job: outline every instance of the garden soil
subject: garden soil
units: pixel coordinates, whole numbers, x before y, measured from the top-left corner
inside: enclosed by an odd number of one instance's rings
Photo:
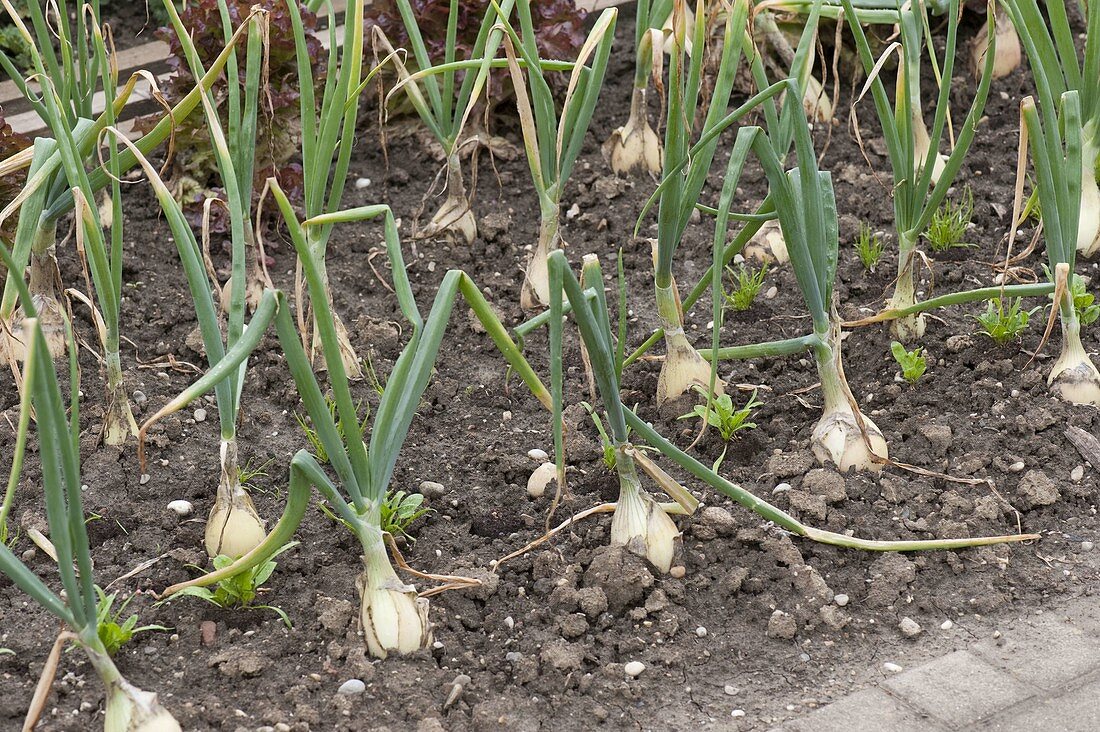
[[[587,518],[493,572],[490,563],[542,535],[552,496],[530,498],[525,489],[535,447],[553,453],[548,415],[513,376],[461,302],[454,310],[437,369],[396,467],[393,488],[413,492],[428,480],[430,513],[412,525],[404,556],[419,571],[477,577],[481,586],[431,597],[434,646],[409,656],[373,661],[364,655],[355,582],[361,567],[355,538],[313,504],[258,602],[283,609],[292,627],[268,609],[225,611],[192,597],[157,605],[155,594],[208,564],[200,541],[218,479],[218,426],[211,398],[163,421],[150,433],[148,481],[143,483],[133,442],[121,451],[94,446],[104,403],[92,327],[84,311],[75,312],[82,348],[84,498],[98,581],[134,599],[126,610],[170,630],[139,633],[118,655],[119,668],[137,686],[156,691],[187,730],[558,730],[762,730],[879,679],[884,661],[909,666],[1097,587],[1097,475],[1063,434],[1069,425],[1095,432],[1098,411],[1052,399],[1044,379],[1058,347],[1058,334],[1036,355],[1045,318],[1041,312],[1020,340],[999,348],[978,332],[976,304],[932,313],[924,341],[930,369],[914,388],[900,381],[883,326],[855,329],[843,343],[852,390],[889,441],[892,458],[952,479],[888,468],[880,475],[840,475],[815,463],[808,442],[822,402],[811,361],[793,356],[722,364],[724,380],[758,389],[757,427],[733,439],[721,468],[722,475],[817,527],[883,540],[1040,532],[1042,541],[950,552],[878,554],[825,546],[792,536],[666,464],[707,506],[701,516],[676,519],[684,532],[684,577],[658,576],[639,558],[609,545],[609,516]],[[517,305],[524,264],[537,235],[538,207],[518,145],[518,125],[501,105],[489,128],[505,142],[480,153],[475,205],[481,234],[472,247],[412,236],[436,203],[422,201],[440,165],[406,121],[389,127],[384,151],[373,116],[364,120],[345,204],[389,203],[399,218],[412,287],[426,312],[447,269],[468,271],[509,326],[524,318]],[[202,363],[188,291],[171,237],[145,185],[129,185],[125,237],[124,363],[139,417],[147,417],[193,380]],[[633,221],[654,186],[648,178],[612,178],[598,146],[626,118],[632,73],[630,21],[623,21],[602,101],[563,203],[563,232],[571,261],[598,252],[608,274],[622,248],[629,290],[631,348],[654,329],[648,218],[636,240]],[[862,103],[864,151],[853,140],[846,112],[832,129],[814,131],[835,181],[842,230],[837,302],[847,318],[879,308],[896,268],[887,165],[869,103]],[[975,142],[958,179],[974,191],[973,247],[933,258],[922,274],[925,295],[992,283],[1012,204],[1019,99],[1029,91],[1028,72],[996,81]],[[380,224],[338,228],[328,254],[332,288],[355,347],[383,381],[409,332],[390,290]],[[277,341],[270,336],[252,359],[244,389],[240,452],[261,473],[251,482],[259,512],[271,523],[283,510],[289,457],[307,444],[295,417],[303,411]],[[0,729],[17,729],[58,629],[56,622],[4,578],[0,583],[0,659]],[[603,465],[597,434],[579,402],[589,400],[575,334],[567,333],[568,494],[551,522],[616,496],[616,481]],[[789,266],[772,268],[752,309],[728,315],[721,342],[743,344],[805,334],[810,326]],[[65,653],[39,730],[88,731],[102,724],[103,688],[80,652]],[[677,418],[690,404],[657,411],[653,399],[660,363],[644,358],[625,373],[623,400],[685,450],[699,424]],[[711,260],[712,224],[706,218],[687,227],[675,271],[685,291]],[[32,527],[43,523],[40,472],[32,454],[20,485],[15,519]],[[861,220],[886,233],[887,252],[874,272],[864,272],[853,247]],[[292,292],[294,260],[277,230],[267,237],[275,284]],[[23,535],[15,547],[33,569],[56,585],[56,569]],[[761,173],[747,171],[737,205],[751,211],[765,191]],[[708,343],[709,300],[686,314],[697,345]],[[18,404],[9,374],[0,375],[0,412],[13,425]],[[545,333],[535,333],[525,349],[542,378],[548,378]],[[73,287],[84,282],[70,242],[61,247],[63,277]],[[713,431],[690,451],[708,463],[723,450]],[[955,110],[966,109],[974,84],[968,76],[954,82]],[[367,379],[353,387],[364,408],[377,405],[377,392]],[[193,515],[180,518],[166,506],[178,498],[194,503]],[[363,680],[365,693],[337,694],[348,679]],[[11,455],[12,429],[0,429],[0,454]],[[905,616],[923,629],[913,638],[898,629]],[[646,667],[635,679],[623,672],[632,660]],[[1085,332],[1086,349],[1097,351],[1096,328]],[[1040,254],[1023,263],[1041,278]],[[852,86],[846,82],[839,107],[847,111]],[[1079,272],[1095,277],[1096,264],[1080,263]]]

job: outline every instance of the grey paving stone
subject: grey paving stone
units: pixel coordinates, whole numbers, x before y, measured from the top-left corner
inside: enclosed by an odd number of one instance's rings
[[[1008,671],[1014,677],[1044,689],[1062,689],[1069,682],[1100,667],[1100,636],[1091,635],[1063,620],[1064,613],[1049,613],[1034,621],[1006,631],[1000,641],[988,639],[970,647],[969,651],[991,663]]]
[[[894,677],[885,682],[885,686],[915,707],[952,727],[960,727],[980,721],[1033,695],[1035,689],[966,651],[956,651]]]
[[[869,688],[843,698],[802,718],[787,722],[771,732],[946,732],[947,728],[894,698],[879,688]]]
[[[1100,679],[1094,676],[1092,681],[1083,684],[1061,695],[1034,703],[1025,703],[1006,711],[983,723],[966,728],[966,732],[1035,732],[1041,730],[1055,732],[1096,732],[1100,728]]]

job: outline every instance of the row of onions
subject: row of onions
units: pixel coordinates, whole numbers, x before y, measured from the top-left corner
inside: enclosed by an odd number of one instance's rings
[[[71,212],[88,292],[67,291],[93,312],[103,353],[107,408],[101,438],[112,446],[136,436],[143,471],[149,429],[210,391],[220,415],[219,478],[204,536],[209,557],[227,558],[216,571],[165,590],[165,596],[218,582],[266,563],[294,537],[314,490],[361,544],[360,622],[370,654],[379,658],[423,648],[432,639],[427,596],[477,580],[415,573],[435,586],[419,592],[396,573],[382,516],[400,454],[434,370],[453,308],[460,298],[471,308],[506,363],[551,417],[558,491],[565,489],[563,341],[569,315],[579,331],[585,363],[605,415],[620,498],[584,513],[612,512],[611,542],[634,550],[662,572],[682,571],[676,515],[692,515],[700,500],[650,456],[658,454],[679,470],[797,536],[837,546],[876,551],[949,549],[1035,539],[1031,534],[943,540],[876,541],[816,529],[746,491],[668,440],[621,401],[626,370],[663,340],[665,350],[655,397],[658,407],[699,392],[710,406],[727,388],[717,374],[722,361],[810,353],[817,370],[825,406],[809,440],[816,458],[839,469],[877,471],[892,464],[882,431],[863,413],[844,375],[842,329],[888,322],[899,341],[924,338],[923,312],[993,298],[1052,296],[1062,327],[1062,353],[1049,376],[1053,391],[1071,403],[1100,404],[1100,375],[1082,345],[1073,297],[1075,257],[1100,249],[1100,202],[1095,173],[1100,142],[1100,12],[1090,12],[1083,61],[1079,59],[1064,7],[1031,0],[1004,0],[1001,11],[991,5],[978,44],[978,85],[961,125],[953,131],[949,113],[961,0],[930,3],[947,18],[941,59],[923,6],[882,0],[827,0],[689,7],[685,0],[642,0],[637,4],[633,89],[628,120],[603,144],[613,173],[659,176],[637,226],[656,208],[652,258],[657,332],[628,354],[621,291],[618,328],[613,328],[598,255],[586,255],[578,278],[562,249],[560,207],[605,82],[619,11],[607,8],[595,19],[575,61],[540,59],[531,0],[503,0],[485,12],[471,55],[459,59],[456,21],[449,21],[442,62],[433,61],[409,0],[395,0],[411,46],[398,50],[378,27],[366,38],[363,0],[349,2],[342,42],[330,7],[328,77],[319,89],[310,68],[309,31],[296,1],[288,0],[299,80],[304,201],[297,207],[275,177],[253,196],[257,118],[263,108],[269,12],[258,7],[236,28],[225,26],[225,50],[205,66],[173,2],[163,2],[196,87],[150,131],[131,142],[115,124],[139,77],[120,85],[95,0],[79,10],[75,27],[63,0],[50,18],[32,1],[29,29],[9,0],[0,1],[33,50],[36,89],[1,53],[0,64],[22,87],[50,130],[29,149],[0,163],[3,173],[27,169],[27,184],[0,217],[20,216],[14,240],[0,248],[8,273],[2,300],[3,349],[20,387],[20,417],[14,459],[0,517],[0,570],[66,625],[108,687],[106,730],[180,729],[154,697],[126,683],[97,636],[97,596],[80,494],[79,387],[75,341],[54,254],[58,224]],[[543,311],[509,332],[473,280],[459,269],[445,273],[426,316],[415,303],[394,212],[385,204],[348,208],[343,205],[362,93],[385,67],[395,78],[386,101],[404,96],[444,153],[444,203],[419,236],[448,236],[471,245],[478,235],[461,165],[467,124],[495,69],[508,73],[540,215],[539,232],[519,295],[523,309]],[[1005,73],[997,44],[1015,41],[1014,28],[1035,72],[1037,95],[1021,107],[1021,155],[1031,152],[1052,281],[987,287],[917,300],[918,239],[955,182],[977,130],[994,78]],[[831,175],[820,168],[812,126],[831,117],[822,82],[812,75],[820,19],[846,23],[880,124],[890,166],[899,265],[895,288],[881,313],[849,324],[840,317],[835,297],[840,232]],[[151,185],[177,246],[207,356],[207,373],[138,428],[129,405],[120,354],[123,240],[122,176],[136,167]],[[381,221],[394,298],[409,329],[407,342],[388,375],[378,406],[362,431],[352,388],[364,371],[335,305],[325,258],[335,228]],[[267,531],[243,484],[237,430],[249,359],[272,329],[326,459],[300,449],[288,464],[288,497],[283,516]],[[809,333],[785,340],[722,346],[722,271],[735,256],[765,241],[771,257],[790,264],[809,317]],[[173,122],[201,108],[221,179],[229,223],[230,277],[223,284],[210,265],[205,231],[198,233],[148,157],[170,136]],[[48,518],[64,598],[26,567],[6,545],[6,526],[34,414]],[[263,201],[274,208],[292,243],[301,273],[292,298],[256,272]],[[674,275],[678,247],[699,212],[715,219],[711,265],[683,299]],[[765,57],[751,32],[755,24],[779,33],[770,12],[796,13],[800,30],[780,62]],[[763,170],[769,193],[749,214],[735,211],[742,174],[752,164]],[[549,388],[523,353],[524,338],[543,326],[549,331]],[[683,313],[710,294],[710,345],[700,348],[688,336]],[[732,141],[719,192],[707,205],[703,192],[722,141]],[[919,90],[925,62],[940,85],[929,131]],[[897,38],[876,58],[864,24],[897,25]],[[663,142],[649,123],[650,81],[663,90]],[[55,361],[67,353],[72,400],[67,416]],[[221,74],[226,76],[227,123],[210,88]],[[746,102],[731,109],[740,78],[753,84]],[[551,86],[552,74],[568,75],[560,105]],[[113,102],[95,116],[90,101],[98,90]],[[884,70],[896,56],[896,77],[892,102]],[[644,475],[670,500],[663,502],[641,482]],[[1022,182],[1013,214],[1013,233],[1022,209]],[[379,65],[367,66],[367,46],[373,46]]]

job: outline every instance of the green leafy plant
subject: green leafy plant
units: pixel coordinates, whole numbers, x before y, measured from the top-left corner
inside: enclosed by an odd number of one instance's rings
[[[192,586],[183,589],[171,597],[190,596],[197,597],[224,609],[269,610],[277,614],[288,628],[292,627],[289,617],[280,607],[267,604],[256,604],[255,600],[263,590],[262,585],[271,577],[277,566],[274,558],[299,544],[295,541],[285,544],[268,556],[266,560],[247,569],[219,580],[215,585],[213,590],[207,587]],[[233,564],[234,558],[224,555],[219,555],[212,560],[215,570],[221,570]]]
[[[313,426],[309,417],[295,413],[295,418],[305,435],[312,449],[314,456],[322,463],[329,463],[329,458],[324,443]],[[338,406],[334,397],[328,395],[325,399],[330,416],[336,423],[339,437],[346,446],[347,440],[343,422],[337,419]],[[359,440],[366,434],[370,421],[370,411],[369,405],[362,419],[357,422]],[[357,414],[362,410],[362,401],[355,403],[355,409]],[[373,374],[373,367],[369,373]]]
[[[748,421],[754,409],[763,406],[763,402],[757,400],[757,390],[754,389],[749,399],[743,407],[735,408],[732,398],[729,394],[716,395],[706,403],[695,405],[692,411],[679,417],[678,419],[703,419],[707,425],[717,429],[724,443],[728,444],[739,431],[757,428],[757,423]],[[718,470],[726,454],[727,444],[711,467],[714,471]],[[696,390],[705,397],[708,393],[698,386]]]
[[[381,526],[383,531],[395,536],[403,536],[411,540],[406,530],[415,520],[431,512],[430,508],[423,506],[424,496],[418,493],[407,494],[403,491],[389,491],[381,505]]]
[[[902,370],[902,377],[910,384],[915,384],[927,370],[927,361],[921,346],[908,351],[899,341],[892,341],[891,346],[891,353]]]
[[[98,636],[110,656],[114,656],[120,648],[131,640],[138,633],[153,631],[169,631],[168,627],[152,624],[138,627],[139,617],[136,613],[123,618],[126,609],[134,597],[127,598],[115,611],[114,604],[117,598],[117,593],[106,594],[104,590],[96,585],[95,590],[98,596],[97,609],[97,628]]]
[[[758,271],[741,265],[737,273],[730,267],[726,268],[729,275],[736,283],[736,287],[729,293],[725,295],[726,302],[734,311],[745,311],[750,308],[761,289],[769,266],[765,262]]]
[[[995,297],[987,302],[986,310],[981,314],[974,317],[982,326],[986,334],[999,345],[1003,345],[1016,338],[1028,327],[1030,318],[1039,308],[1034,308],[1030,311],[1022,309],[1022,298],[1009,299],[1007,309],[1001,298]]]
[[[865,222],[861,222],[859,235],[856,241],[856,249],[857,255],[865,270],[870,272],[874,271],[883,254],[885,246],[882,236],[872,230],[871,226]]]
[[[924,235],[933,251],[942,252],[955,248],[972,248],[978,245],[966,242],[964,238],[971,223],[973,212],[973,194],[968,184],[964,189],[962,200],[956,204],[947,199],[937,208]]]
[[[1071,295],[1078,320],[1081,326],[1086,326],[1095,322],[1100,316],[1100,304],[1094,304],[1095,296],[1088,292],[1084,281],[1080,277],[1075,277],[1072,282],[1071,289]]]

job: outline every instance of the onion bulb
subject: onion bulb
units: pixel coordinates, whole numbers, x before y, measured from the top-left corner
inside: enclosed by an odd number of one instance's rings
[[[623,546],[634,553],[644,557],[663,574],[669,572],[676,554],[680,533],[675,524],[664,510],[641,485],[632,459],[625,455],[623,449],[618,449],[616,464],[620,480],[620,493],[612,519],[611,532],[611,545]]]
[[[428,599],[418,597],[414,587],[401,582],[389,562],[383,547],[379,541],[376,549],[363,557],[364,569],[356,584],[361,596],[360,620],[370,655],[383,660],[391,653],[404,654],[411,653],[427,646],[432,638],[428,616]]]
[[[666,355],[659,374],[656,397],[659,405],[678,398],[696,386],[709,390],[711,366],[690,343],[683,329],[680,311],[679,298],[674,280],[668,288],[656,287],[658,313],[664,332]],[[715,395],[724,393],[724,382],[720,379],[715,380]]]
[[[811,440],[812,451],[822,464],[831,461],[843,473],[854,467],[858,470],[876,472],[882,470],[882,463],[875,461],[872,452],[880,458],[888,457],[887,444],[879,428],[868,417],[862,416],[868,439],[865,443],[854,413],[849,404],[826,410],[813,429]],[[868,441],[872,449],[867,448]]]
[[[32,299],[38,315],[37,319],[40,336],[44,338],[51,358],[56,359],[66,354],[67,342],[65,327],[65,318],[59,301],[51,296],[35,294]],[[10,325],[6,328],[1,328],[3,341],[7,344],[5,349],[0,349],[0,354],[5,350],[9,357],[21,363],[26,359],[26,335],[23,328],[24,317],[22,309],[16,312]]]
[[[992,71],[992,79],[999,79],[1007,76],[1020,66],[1022,55],[1019,37],[1009,18],[1000,7],[995,12],[995,55]],[[971,67],[975,78],[980,78],[983,72],[988,45],[988,36],[984,28],[979,29],[971,44]]]
[[[603,146],[603,151],[610,163],[613,172],[620,175],[630,173],[636,170],[644,170],[655,176],[661,173],[661,143],[656,133],[649,124],[646,113],[646,89],[642,87],[634,87],[629,117],[625,125],[614,130]]]
[[[525,273],[525,277],[521,287],[520,304],[523,309],[531,309],[550,304],[548,257],[550,251],[560,247],[558,203],[551,201],[545,201],[542,209],[539,238]]]
[[[260,544],[266,536],[264,526],[248,494],[240,484],[236,445],[235,440],[223,440],[221,447],[221,477],[214,505],[209,515],[204,538],[205,547],[210,557],[225,555],[235,559],[243,556]]]
[[[1082,151],[1082,172],[1080,214],[1076,249],[1084,257],[1090,257],[1100,251],[1100,188],[1097,183],[1095,168],[1097,156],[1096,149],[1090,144],[1084,144]]]
[[[447,159],[446,197],[442,205],[422,232],[423,236],[429,237],[447,233],[465,241],[468,245],[473,243],[477,235],[477,224],[466,193],[460,165],[460,160],[457,153],[451,153]]]
[[[175,719],[158,701],[157,694],[140,690],[120,676],[108,684],[108,691],[104,732],[181,732],[181,727]]]
[[[1048,385],[1052,392],[1064,400],[1074,404],[1090,404],[1100,406],[1100,373],[1092,362],[1080,341],[1079,328],[1076,323],[1070,325],[1063,322],[1063,342],[1060,356],[1053,366],[1048,378]]]
[[[789,261],[789,255],[781,228],[778,222],[774,220],[769,220],[764,223],[744,248],[744,258],[755,260],[765,264],[783,264]]]
[[[928,157],[931,146],[929,134],[919,109],[913,109],[912,120],[914,136],[914,154],[920,171]],[[931,183],[934,187],[938,182],[946,166],[947,156],[937,151],[934,158],[931,179]]]
[[[816,77],[809,75],[806,80],[806,86],[803,96],[803,107],[806,114],[811,123],[820,122],[832,123],[834,116],[832,101],[824,91],[823,85]]]

